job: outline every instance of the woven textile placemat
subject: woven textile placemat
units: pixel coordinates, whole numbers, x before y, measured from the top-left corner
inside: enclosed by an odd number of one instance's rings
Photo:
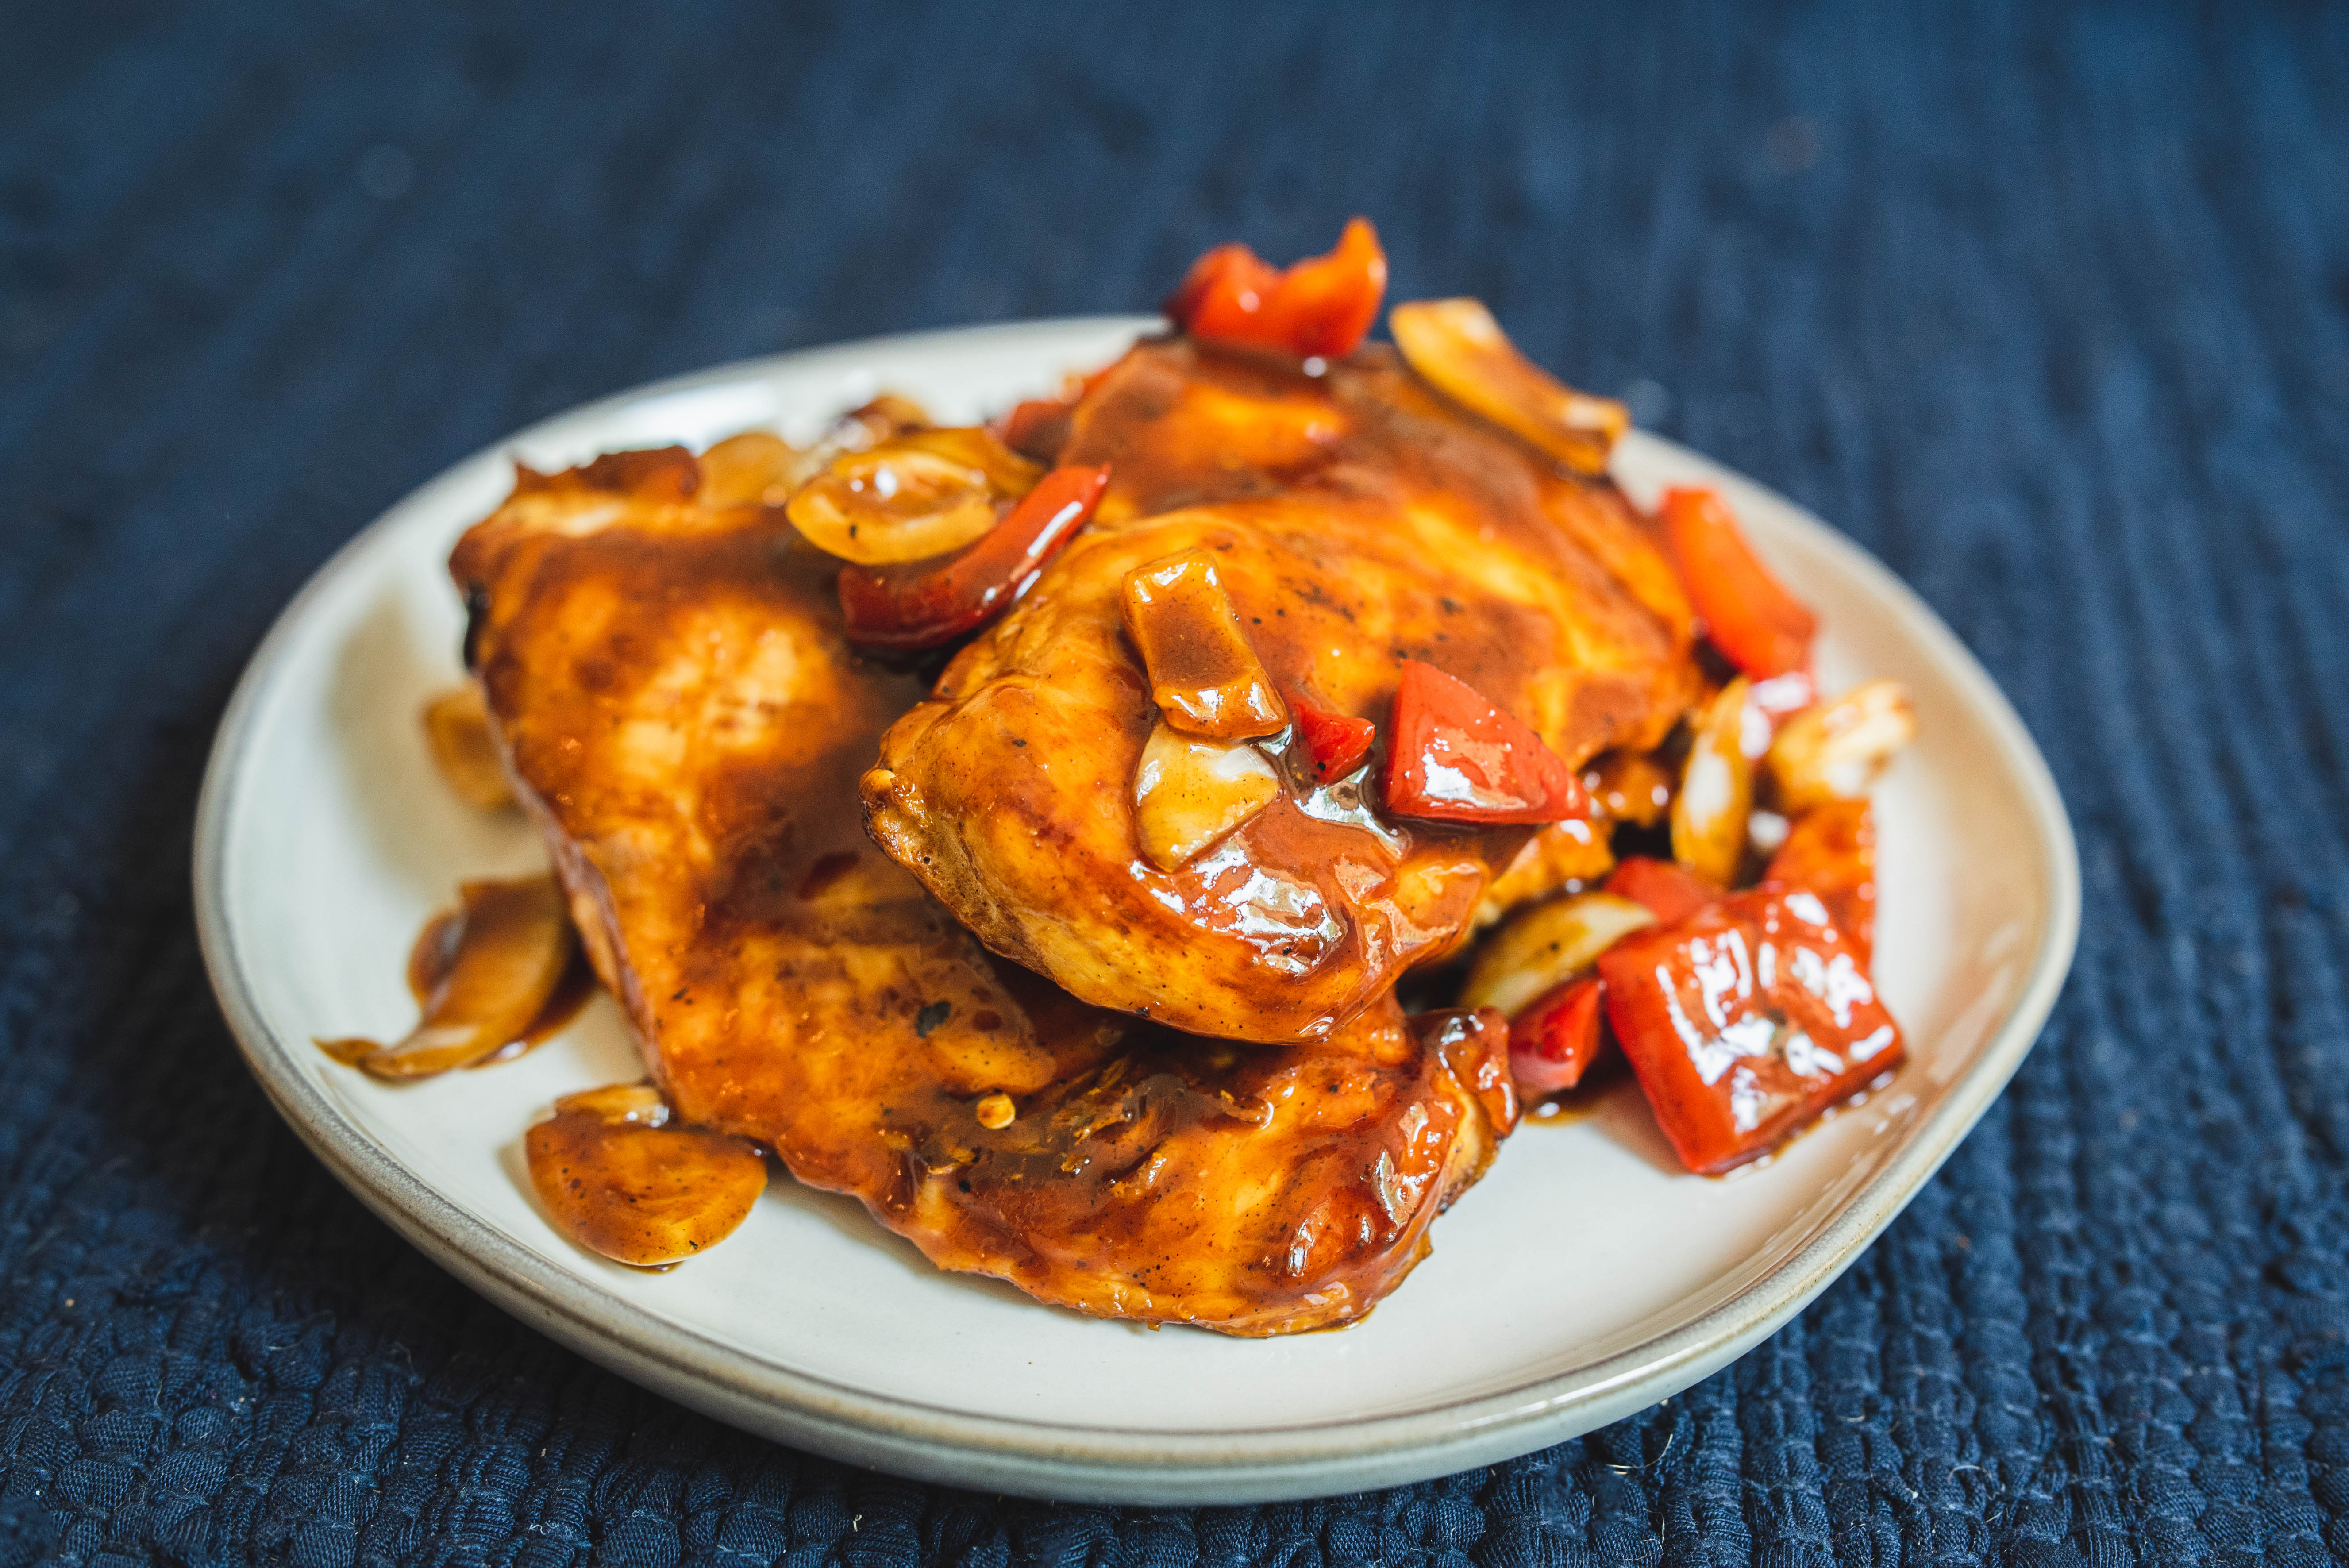
[[[1357,5],[934,5],[795,12],[735,0],[640,7],[88,3],[0,12],[0,1561],[1164,1564],[2320,1563],[2349,1551],[2349,8],[1771,5],[1382,11]],[[239,1062],[200,964],[188,893],[191,818],[210,735],[245,657],[304,577],[383,507],[470,450],[586,397],[730,358],[895,329],[1147,306],[1206,244],[1239,236],[1278,260],[1323,248],[1355,211],[1380,223],[1400,292],[1482,295],[1536,358],[1816,510],[1885,559],[1943,613],[2008,691],[2053,762],[2082,841],[2087,909],[2077,966],[2046,1034],[2005,1096],[1895,1227],[1799,1320],[1733,1367],[1645,1416],[1520,1461],[1392,1491],[1269,1507],[1148,1511],[1009,1501],[867,1474],[742,1437],[604,1373],[482,1303],[368,1216],[282,1127]]]

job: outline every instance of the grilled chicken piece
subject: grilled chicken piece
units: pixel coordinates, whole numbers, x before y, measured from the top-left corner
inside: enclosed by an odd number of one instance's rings
[[[1470,1014],[1407,1025],[1390,1000],[1316,1046],[1244,1053],[1087,1007],[987,952],[861,831],[854,784],[884,727],[922,696],[921,683],[854,659],[843,643],[830,562],[795,541],[753,472],[676,451],[617,455],[552,478],[525,473],[508,504],[462,540],[450,565],[474,611],[468,642],[521,800],[545,834],[594,963],[634,1024],[651,1070],[682,1121],[758,1140],[807,1184],[853,1195],[943,1267],[1000,1276],[1042,1300],[1094,1314],[1261,1335],[1341,1324],[1364,1314],[1426,1253],[1429,1221],[1480,1172],[1516,1114],[1505,1054]]]
[[[1324,1037],[1392,988],[1401,970],[1451,947],[1531,831],[1372,820],[1377,770],[1316,787],[1291,763],[1278,799],[1188,864],[1164,870],[1137,842],[1135,770],[1160,714],[1119,607],[1127,573],[1180,551],[1206,550],[1273,684],[1326,709],[1385,723],[1403,659],[1431,662],[1528,723],[1571,764],[1610,744],[1643,748],[1661,739],[1696,688],[1690,612],[1674,574],[1641,521],[1609,483],[1583,482],[1433,395],[1383,348],[1366,349],[1319,376],[1174,338],[1143,343],[1102,377],[1074,410],[1061,463],[1110,463],[1112,480],[1094,521],[1010,613],[951,661],[931,697],[890,730],[862,786],[871,833],[982,940],[1091,1002],[1217,1037],[1275,1044]]]

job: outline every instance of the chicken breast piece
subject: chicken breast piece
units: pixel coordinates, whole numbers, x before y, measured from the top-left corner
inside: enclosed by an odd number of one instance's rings
[[[1175,339],[1143,343],[1098,380],[1074,412],[1062,463],[1110,463],[1112,481],[1095,519],[1010,613],[952,659],[929,699],[890,729],[862,786],[872,835],[986,942],[1093,1004],[1232,1040],[1282,1044],[1326,1036],[1392,988],[1401,970],[1446,950],[1464,932],[1490,878],[1514,859],[1530,832],[1375,819],[1376,774],[1314,787],[1292,766],[1275,803],[1177,870],[1153,862],[1136,836],[1135,770],[1159,716],[1146,672],[1121,619],[1122,585],[1134,568],[1184,550],[1206,550],[1273,683],[1328,709],[1384,723],[1403,659],[1432,663],[1528,723],[1571,764],[1609,745],[1653,745],[1695,690],[1690,612],[1674,575],[1646,527],[1610,484],[1582,482],[1431,393],[1386,350],[1371,348],[1319,376]]]
[[[855,659],[843,643],[829,561],[796,543],[757,472],[675,451],[617,455],[552,478],[524,473],[510,503],[460,542],[450,566],[473,611],[468,643],[519,795],[545,836],[594,963],[634,1025],[651,1072],[682,1120],[758,1140],[809,1185],[852,1195],[942,1267],[1001,1277],[1043,1301],[1097,1314],[1263,1335],[1342,1324],[1363,1314],[1427,1252],[1430,1220],[1479,1174],[1516,1114],[1504,1048],[1470,1016],[1405,1022],[1390,999],[1320,1044],[1247,1053],[1092,1009],[988,954],[862,832],[854,784],[884,727],[922,696],[922,682]]]

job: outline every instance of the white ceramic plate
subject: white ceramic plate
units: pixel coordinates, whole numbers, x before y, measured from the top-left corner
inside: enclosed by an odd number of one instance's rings
[[[1643,502],[1671,481],[1721,485],[1771,561],[1821,615],[1825,684],[1890,675],[1914,691],[1923,735],[1881,785],[1880,988],[1908,1031],[1910,1059],[1889,1087],[1761,1166],[1722,1182],[1680,1173],[1628,1077],[1591,1116],[1525,1127],[1434,1231],[1435,1252],[1370,1320],[1345,1331],[1256,1342],[1098,1321],[1036,1304],[1003,1284],[940,1273],[850,1201],[778,1181],[728,1244],[665,1276],[633,1272],[570,1246],[533,1206],[520,1141],[557,1095],[639,1074],[620,1015],[602,997],[560,1038],[512,1064],[392,1088],[328,1062],[312,1035],[400,1034],[414,1017],[400,970],[409,940],[460,878],[541,867],[543,852],[520,816],[475,813],[437,781],[419,738],[419,702],[458,677],[461,615],[442,567],[452,541],[503,496],[514,457],[551,470],[615,448],[709,441],[752,426],[800,436],[882,388],[908,391],[947,420],[974,419],[1109,358],[1147,322],[1096,318],[906,337],[751,362],[618,396],[550,421],[457,466],[390,511],[329,563],[290,606],[255,656],[221,727],[202,803],[194,875],[204,950],[221,1001],[259,1081],[326,1164],[388,1221],[476,1289],[580,1352],[694,1407],[796,1446],[909,1475],[1012,1492],[1129,1502],[1243,1501],[1402,1483],[1532,1450],[1637,1411],[1717,1369],[1788,1320],[1886,1227],[2006,1083],[2040,1028],[2072,957],[2079,899],[2075,846],[2049,772],[2009,705],[1943,623],[1875,560],[1785,500],[1663,441],[1634,433],[1619,450],[1619,478]]]

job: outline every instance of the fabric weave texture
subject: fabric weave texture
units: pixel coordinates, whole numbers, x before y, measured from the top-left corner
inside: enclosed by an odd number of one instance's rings
[[[647,7],[94,3],[0,13],[0,1563],[1123,1564],[2321,1564],[2349,1547],[2349,7],[1767,5],[1616,8],[1000,5],[798,9],[723,0]],[[383,507],[469,451],[587,397],[739,357],[885,331],[1146,306],[1204,245],[1237,235],[1279,260],[1323,248],[1352,212],[1380,223],[1400,292],[1479,294],[1538,359],[1828,517],[1918,587],[1983,659],[2047,751],[2081,837],[2087,909],[2077,965],[2048,1031],[2010,1089],[1895,1227],[1796,1322],[1738,1364],[1658,1409],[1539,1455],[1410,1489],[1278,1506],[1154,1511],[1001,1500],[864,1473],[738,1435],[598,1370],[479,1301],[366,1213],[283,1127],[238,1061],[196,952],[187,873],[195,793],[213,725],[253,646],[308,573]]]

